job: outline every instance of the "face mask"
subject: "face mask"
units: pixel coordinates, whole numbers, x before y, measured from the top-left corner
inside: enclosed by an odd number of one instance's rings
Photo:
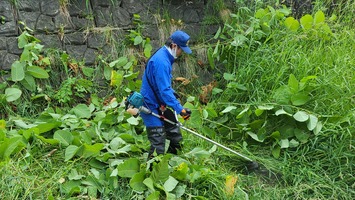
[[[177,60],[176,51],[177,53],[177,48],[173,48],[172,50],[171,48],[171,53],[175,60],[176,58]]]

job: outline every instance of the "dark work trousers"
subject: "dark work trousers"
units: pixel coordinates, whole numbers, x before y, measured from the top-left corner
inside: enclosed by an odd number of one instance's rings
[[[164,126],[162,127],[147,127],[148,140],[150,141],[151,145],[149,152],[149,157],[150,159],[153,155],[154,151],[159,155],[160,154],[164,154],[165,152],[165,144],[166,140],[170,141],[167,153],[177,154],[178,150],[181,150],[182,146],[181,141],[182,143],[182,135],[179,127],[176,126],[164,121]],[[158,113],[161,114],[166,118],[174,122],[177,122],[174,112],[169,109],[165,109],[167,110],[162,113]]]

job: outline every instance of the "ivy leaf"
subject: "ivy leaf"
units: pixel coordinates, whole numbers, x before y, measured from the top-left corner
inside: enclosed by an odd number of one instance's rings
[[[127,177],[131,178],[138,172],[140,168],[140,164],[138,159],[136,158],[130,158],[123,163],[119,165],[118,164],[117,170],[118,168],[118,175],[121,177]]]
[[[11,69],[11,77],[12,81],[20,81],[24,79],[25,77],[25,73],[24,69],[26,64],[25,63],[25,62],[16,61],[12,64]]]
[[[27,69],[27,73],[28,73],[34,77],[36,78],[43,79],[49,78],[49,75],[46,70],[43,69],[37,66],[28,66]]]
[[[305,112],[303,111],[299,111],[293,115],[294,119],[300,122],[304,122],[308,120],[309,119],[309,115]]]

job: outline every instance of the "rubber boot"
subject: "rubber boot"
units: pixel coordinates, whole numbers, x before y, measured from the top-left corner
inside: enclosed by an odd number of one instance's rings
[[[151,145],[150,148],[148,158],[152,158],[153,157],[153,153],[155,152],[159,155],[160,154],[164,154],[165,152],[165,145],[166,137],[165,128],[163,127],[147,127],[147,131],[148,139],[149,140]]]
[[[181,143],[183,138],[179,127],[174,126],[166,129],[166,136],[169,141],[170,139],[169,149],[168,147],[167,153],[176,154],[177,154],[178,151],[182,149],[182,145]]]

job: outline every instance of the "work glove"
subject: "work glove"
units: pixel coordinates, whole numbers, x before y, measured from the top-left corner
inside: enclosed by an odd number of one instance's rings
[[[180,114],[184,120],[188,120],[190,118],[191,114],[191,110],[187,108],[184,108],[181,112]]]

